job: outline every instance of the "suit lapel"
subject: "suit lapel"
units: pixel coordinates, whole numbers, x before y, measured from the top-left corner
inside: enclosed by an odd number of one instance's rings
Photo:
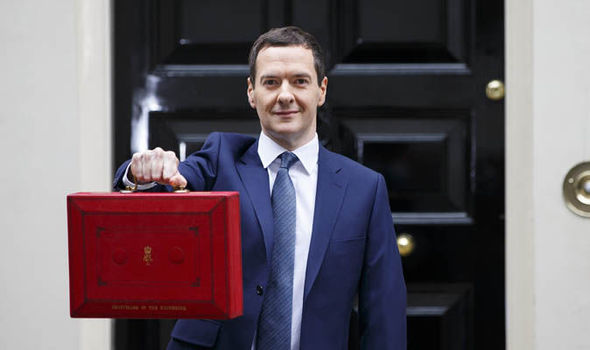
[[[311,241],[306,271],[305,281],[304,300],[307,296],[316,278],[323,261],[344,196],[346,187],[346,183],[339,164],[335,156],[320,145],[318,160],[318,179]],[[268,175],[267,171],[263,167],[257,152],[258,141],[253,144],[236,164],[236,168],[252,204],[263,235],[265,246],[267,263],[270,264],[271,249],[273,242],[273,222]]]
[[[342,204],[346,187],[346,183],[337,160],[335,156],[326,150],[324,147],[320,146],[318,162],[318,178],[312,235],[306,271],[304,297],[305,300],[316,278],[324,258],[336,220]]]
[[[263,234],[266,252],[267,263],[270,263],[269,259],[272,245],[273,229],[273,219],[271,206],[268,174],[266,169],[262,165],[257,151],[258,147],[258,141],[256,141],[246,152],[236,164],[236,168],[253,206],[257,218]]]

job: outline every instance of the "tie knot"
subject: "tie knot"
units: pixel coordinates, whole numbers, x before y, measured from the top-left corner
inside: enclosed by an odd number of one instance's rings
[[[296,155],[294,153],[290,152],[284,152],[280,155],[281,163],[280,167],[283,168],[289,169],[298,159]]]

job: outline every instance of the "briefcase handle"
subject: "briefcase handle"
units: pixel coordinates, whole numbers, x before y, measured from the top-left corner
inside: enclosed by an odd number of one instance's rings
[[[134,185],[132,186],[126,186],[125,189],[120,190],[120,193],[124,194],[128,194],[136,192],[138,187],[137,181],[136,177],[132,174]],[[174,186],[173,188],[173,192],[176,193],[186,193],[191,192],[183,186]]]

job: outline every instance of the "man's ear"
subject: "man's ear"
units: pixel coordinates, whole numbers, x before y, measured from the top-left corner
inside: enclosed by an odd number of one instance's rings
[[[327,91],[328,79],[327,77],[324,77],[320,85],[320,95],[319,99],[318,106],[322,106],[325,102],[326,95]]]
[[[250,106],[254,109],[256,109],[256,107],[254,95],[254,87],[250,78],[249,76],[247,79],[247,93],[248,99]]]

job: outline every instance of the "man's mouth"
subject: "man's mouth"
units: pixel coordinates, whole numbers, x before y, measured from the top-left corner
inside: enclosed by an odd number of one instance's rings
[[[275,114],[281,116],[288,116],[293,115],[299,112],[297,111],[299,110],[282,110],[273,112]]]

